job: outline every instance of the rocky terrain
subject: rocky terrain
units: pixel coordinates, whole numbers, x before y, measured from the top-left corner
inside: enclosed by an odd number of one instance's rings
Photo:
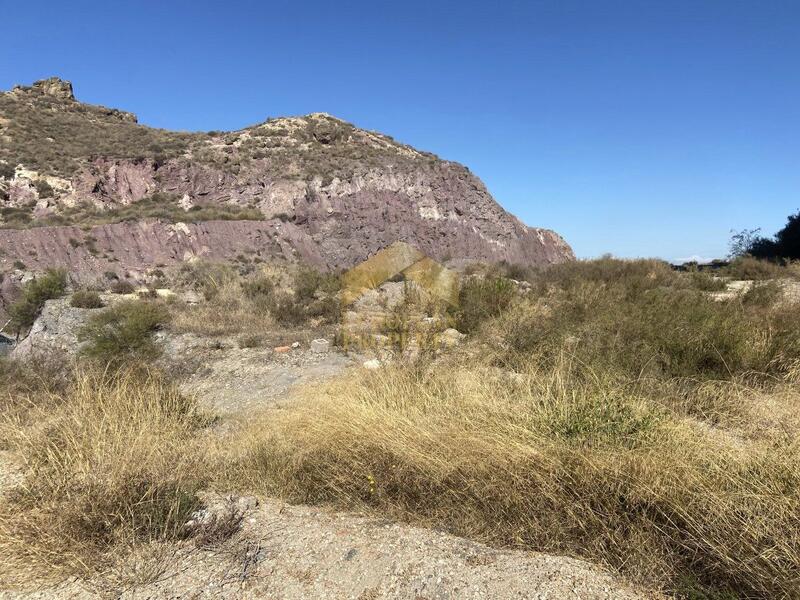
[[[107,271],[110,263],[134,272],[160,262],[170,263],[201,254],[216,258],[251,250],[268,256],[302,260],[324,268],[349,267],[395,241],[408,241],[436,260],[506,262],[526,265],[555,263],[573,258],[572,250],[555,232],[526,226],[496,203],[480,180],[465,167],[399,143],[387,136],[367,131],[323,113],[275,119],[234,132],[182,133],[153,129],[139,124],[132,113],[77,102],[70,83],[53,78],[0,94],[0,228],[0,271],[6,272],[19,262],[33,269],[64,264],[81,274]]]

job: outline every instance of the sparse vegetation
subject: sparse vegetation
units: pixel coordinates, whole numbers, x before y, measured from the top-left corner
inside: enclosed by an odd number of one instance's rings
[[[306,324],[312,319],[327,325],[339,321],[341,312],[340,303],[336,293],[339,287],[337,275],[321,273],[307,266],[297,267],[291,274],[285,269],[266,266],[244,275],[229,266],[202,263],[184,267],[181,278],[182,285],[192,287],[203,295],[207,302],[200,306],[188,307],[176,307],[174,326],[181,331],[189,331],[211,335],[257,333],[262,333],[277,324],[292,327]]]
[[[70,303],[72,307],[90,309],[94,309],[103,307],[103,303],[98,293],[90,290],[79,290],[74,292],[71,298]]]
[[[119,369],[129,358],[145,362],[156,356],[151,333],[167,321],[161,302],[124,302],[97,314],[82,336],[94,358],[124,357],[108,375],[77,373],[74,386],[45,392],[34,382],[0,398],[17,405],[0,419],[0,432],[29,465],[25,487],[0,510],[0,556],[82,573],[103,565],[112,551],[138,540],[171,539],[187,534],[181,528],[204,488],[265,493],[298,502],[369,511],[502,546],[580,556],[608,566],[634,580],[682,598],[790,598],[800,587],[800,468],[800,331],[800,304],[780,301],[782,283],[758,282],[739,298],[713,300],[718,280],[674,271],[660,261],[619,261],[603,258],[526,273],[527,285],[519,287],[497,271],[468,279],[462,290],[461,326],[471,331],[471,342],[433,362],[399,363],[304,389],[295,403],[217,437],[200,435],[205,422],[192,403],[152,373]],[[174,318],[235,334],[242,348],[262,344],[258,321],[273,322],[276,303],[286,298],[304,315],[326,294],[323,276],[299,270],[288,275],[265,267],[245,277],[232,267],[199,263],[184,267],[179,285],[196,290],[208,300],[197,307],[172,307]],[[198,544],[211,544],[230,528],[225,523],[198,536]],[[403,333],[403,320],[385,326]]]
[[[23,331],[30,328],[47,300],[57,298],[65,294],[67,281],[65,270],[48,270],[42,275],[30,281],[22,287],[20,298],[9,307],[9,314],[12,320],[12,327],[14,331]]]
[[[304,503],[333,503],[343,508],[367,509],[496,544],[581,555],[607,564],[635,579],[684,597],[789,597],[800,584],[794,565],[800,560],[800,537],[788,535],[800,518],[796,439],[800,436],[795,385],[800,347],[795,325],[799,309],[737,300],[714,302],[692,274],[678,274],[657,261],[601,260],[555,267],[536,274],[530,295],[512,295],[503,310],[487,316],[485,287],[472,289],[479,354],[456,355],[430,369],[402,366],[361,374],[308,392],[304,400],[275,421],[255,423],[241,443],[245,451],[228,475],[234,483]]]
[[[485,321],[500,314],[509,307],[516,293],[515,289],[511,281],[503,277],[490,276],[488,277],[477,277],[468,279],[462,284],[459,294],[459,301],[458,308],[454,310],[455,314],[455,325],[458,330],[464,333],[470,333],[474,331]]]
[[[193,140],[202,139],[204,135],[167,131],[146,127],[119,118],[118,114],[107,108],[62,100],[44,95],[32,97],[33,106],[5,94],[0,97],[0,114],[7,119],[6,133],[0,146],[0,158],[13,165],[22,164],[43,174],[70,177],[91,155],[144,160],[159,156],[171,158],[182,154]]]
[[[115,223],[148,219],[156,219],[170,223],[181,222],[189,223],[216,220],[264,220],[264,215],[257,209],[232,205],[223,205],[195,206],[186,212],[178,203],[178,198],[172,194],[156,193],[130,204],[104,211],[88,203],[80,204],[62,209],[59,213],[35,219],[29,209],[25,212],[22,208],[4,215],[3,226],[7,228],[18,228],[73,225],[79,225],[83,227],[91,227]],[[87,237],[84,244],[91,253],[96,254],[92,237]],[[70,240],[71,247],[78,247],[81,243]]]
[[[160,349],[152,337],[152,333],[169,322],[169,311],[162,303],[139,300],[126,300],[112,306],[93,316],[79,334],[79,339],[86,344],[83,350],[85,356],[100,363],[118,367],[129,362],[149,362],[160,354]]]

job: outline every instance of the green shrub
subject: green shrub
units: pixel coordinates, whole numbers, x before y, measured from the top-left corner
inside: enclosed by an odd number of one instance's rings
[[[66,289],[67,280],[65,270],[47,270],[44,275],[32,280],[23,286],[20,298],[9,307],[9,314],[12,320],[13,330],[20,331],[30,328],[47,300],[57,298],[63,295]]]
[[[318,292],[329,295],[334,294],[341,289],[341,284],[340,279],[336,274],[330,273],[323,273],[311,267],[303,266],[296,271],[294,279],[293,287],[296,298],[302,302],[310,302],[316,297]]]
[[[509,280],[502,277],[473,277],[468,279],[463,283],[459,292],[459,307],[454,311],[455,327],[463,333],[469,333],[474,331],[485,321],[500,314],[510,306],[516,294],[515,285]]]
[[[117,280],[112,283],[110,288],[112,293],[117,294],[130,294],[134,292],[135,288],[132,283],[126,280]]]
[[[565,346],[574,358],[600,372],[618,373],[627,377],[655,376],[705,379],[727,379],[752,372],[780,374],[795,360],[800,359],[800,330],[792,323],[800,309],[792,306],[779,310],[763,310],[774,298],[776,286],[766,285],[739,300],[716,301],[704,292],[690,288],[664,287],[642,290],[640,278],[625,278],[612,283],[595,280],[568,288],[547,291],[541,298],[533,298],[501,317],[497,325],[500,332],[499,361],[517,369],[533,360],[549,368],[562,358]]]
[[[342,316],[342,308],[340,299],[334,295],[330,295],[314,301],[309,304],[308,311],[309,316],[321,318],[325,323],[336,323],[340,321]]]
[[[284,325],[300,325],[307,319],[308,314],[304,305],[296,301],[294,297],[288,294],[282,293],[275,295],[270,312],[277,322]]]
[[[42,179],[38,179],[33,182],[33,184],[40,198],[48,198],[53,197],[54,193],[53,189],[48,182]]]
[[[152,334],[169,321],[169,313],[165,306],[159,303],[139,300],[129,300],[118,303],[93,316],[79,334],[79,340],[87,343],[82,352],[88,357],[102,363],[117,366],[129,361],[148,361],[158,357],[160,349],[153,339]]]
[[[258,278],[244,281],[242,287],[246,298],[252,302],[257,311],[263,313],[270,312],[274,306],[275,300],[275,285],[268,277],[259,277]]]
[[[70,303],[72,307],[88,309],[94,309],[103,307],[103,303],[98,293],[93,291],[85,290],[78,290],[72,294]]]

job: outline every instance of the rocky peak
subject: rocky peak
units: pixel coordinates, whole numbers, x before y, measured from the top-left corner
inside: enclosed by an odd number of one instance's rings
[[[75,101],[75,98],[71,82],[62,79],[58,77],[51,77],[46,79],[35,81],[30,87],[20,86],[15,86],[14,90],[26,92],[31,92],[64,100]]]

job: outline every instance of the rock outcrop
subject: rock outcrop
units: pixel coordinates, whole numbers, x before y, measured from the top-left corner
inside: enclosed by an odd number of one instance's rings
[[[57,77],[51,77],[46,79],[34,82],[30,87],[17,86],[11,91],[17,94],[24,94],[28,93],[41,94],[64,100],[74,101],[75,99],[71,82],[63,80]]]

